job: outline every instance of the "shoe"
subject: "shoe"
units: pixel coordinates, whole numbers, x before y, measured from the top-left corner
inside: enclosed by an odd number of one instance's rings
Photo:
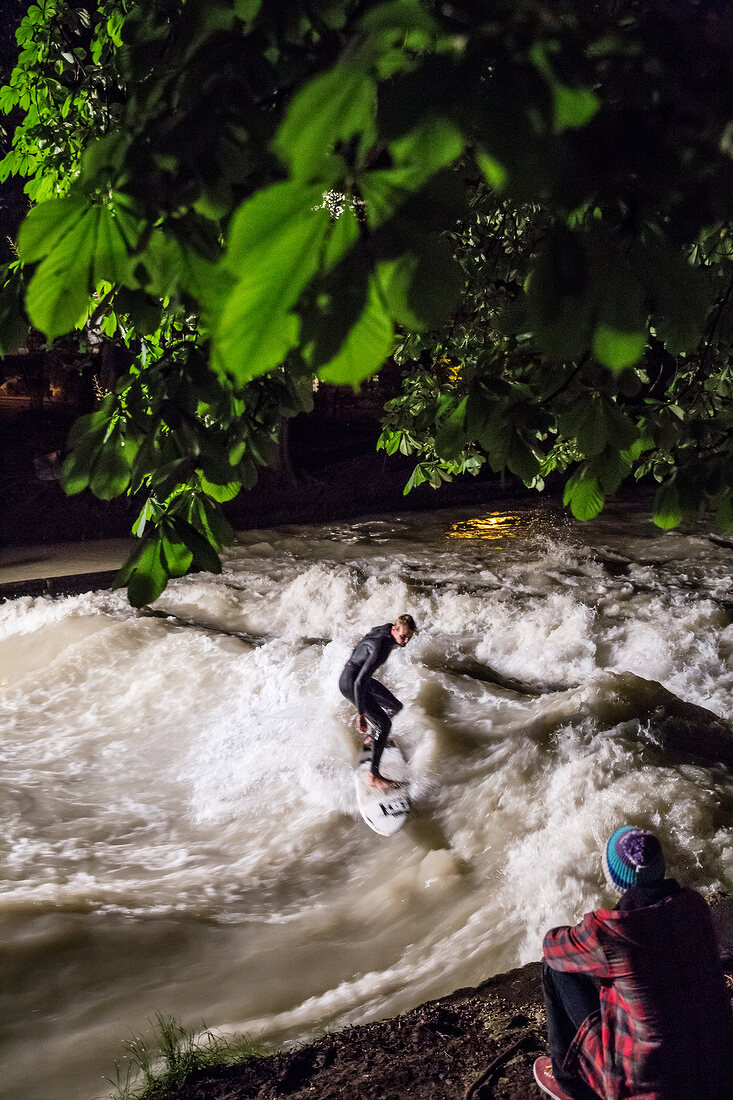
[[[554,1075],[551,1058],[546,1055],[535,1060],[533,1068],[534,1077],[537,1084],[544,1092],[558,1100],[572,1100],[568,1093],[559,1085]]]

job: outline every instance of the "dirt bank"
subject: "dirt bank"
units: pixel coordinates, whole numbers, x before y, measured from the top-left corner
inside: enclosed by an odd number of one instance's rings
[[[531,1065],[535,1056],[544,1052],[544,1011],[540,995],[540,963],[533,963],[504,975],[494,977],[475,988],[460,990],[447,997],[426,1004],[396,1018],[354,1027],[322,1038],[306,1047],[250,1061],[242,1066],[200,1071],[185,1087],[165,1094],[165,1100],[306,1100],[450,1100],[464,1097],[475,1082],[473,1098],[536,1098],[539,1093],[532,1081]],[[480,1080],[497,1057],[500,1062],[482,1086]]]
[[[183,1087],[161,1094],[160,1100],[491,1100],[538,1100],[543,1095],[531,1077],[534,1058],[546,1052],[545,1015],[540,988],[541,963],[531,964],[493,977],[474,988],[462,989],[397,1017],[347,1029],[323,1037],[312,1043],[233,1067],[217,1067],[194,1074]],[[733,898],[719,894],[710,901],[733,1000]]]

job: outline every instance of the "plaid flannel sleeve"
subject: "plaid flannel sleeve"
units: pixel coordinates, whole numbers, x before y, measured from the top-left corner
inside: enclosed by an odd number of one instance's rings
[[[560,926],[552,929],[545,935],[543,943],[543,957],[551,968],[559,971],[580,972],[601,978],[610,976],[606,955],[598,935],[599,922],[597,913],[591,912],[576,926]]]

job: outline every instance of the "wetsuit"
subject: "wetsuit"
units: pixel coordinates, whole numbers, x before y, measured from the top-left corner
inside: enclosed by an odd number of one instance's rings
[[[392,635],[392,624],[388,623],[373,629],[358,643],[346,664],[340,677],[339,686],[341,693],[356,706],[358,714],[364,714],[374,728],[371,774],[378,774],[380,760],[391,729],[391,718],[402,709],[402,703],[386,688],[379,682],[373,679],[373,674],[387,659],[397,643]]]

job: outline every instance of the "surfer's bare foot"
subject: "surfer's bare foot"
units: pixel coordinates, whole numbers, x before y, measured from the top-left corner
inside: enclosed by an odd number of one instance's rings
[[[392,780],[378,774],[370,773],[367,780],[368,786],[380,790],[392,790],[397,789],[402,785],[398,781]]]

